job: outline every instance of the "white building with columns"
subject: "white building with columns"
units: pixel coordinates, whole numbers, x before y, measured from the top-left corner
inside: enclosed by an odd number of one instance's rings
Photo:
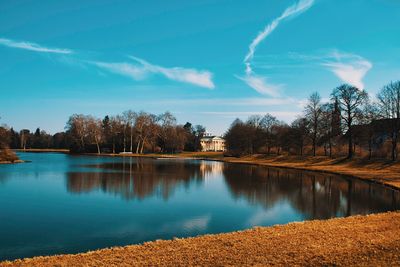
[[[213,152],[221,151],[225,151],[225,141],[222,137],[211,135],[210,133],[206,133],[204,137],[202,138],[201,138],[200,142],[202,149],[203,152],[207,152],[215,151]]]

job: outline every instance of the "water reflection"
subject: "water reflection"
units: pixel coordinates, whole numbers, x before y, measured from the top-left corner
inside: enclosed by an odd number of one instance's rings
[[[390,210],[394,210],[400,208],[400,196],[399,192],[380,185],[373,184],[358,180],[330,174],[306,172],[297,170],[265,168],[259,166],[226,164],[222,172],[234,198],[243,198],[253,205],[262,205],[265,209],[269,209],[278,202],[287,200],[297,210],[304,214],[305,218],[323,219],[341,216],[347,216],[355,214],[365,214]]]
[[[92,172],[69,172],[67,179],[67,188],[69,192],[76,193],[85,193],[96,190],[101,190],[105,192],[121,196],[125,199],[143,199],[152,195],[160,196],[166,200],[170,198],[175,188],[181,185],[187,187],[194,182],[200,185],[208,174],[214,172],[212,165],[187,162],[180,160],[162,160],[154,161],[147,159],[137,159],[128,161],[108,163],[101,163],[90,165],[85,165],[84,167],[97,170]]]
[[[120,196],[125,199],[143,199],[153,196],[158,196],[165,200],[169,199],[177,187],[182,186],[187,188],[193,183],[201,186],[205,180],[223,177],[226,184],[234,199],[245,199],[250,205],[260,205],[266,210],[271,208],[281,201],[288,201],[293,208],[309,219],[321,219],[358,214],[365,214],[398,209],[400,204],[400,193],[386,187],[340,176],[322,173],[317,173],[286,169],[278,169],[252,165],[236,164],[226,164],[219,162],[168,160],[132,159],[121,162],[92,164],[83,166],[93,171],[83,172],[68,172],[67,188],[70,193],[85,193],[98,190]]]

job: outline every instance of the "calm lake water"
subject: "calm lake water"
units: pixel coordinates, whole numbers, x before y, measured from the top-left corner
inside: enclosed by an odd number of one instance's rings
[[[77,156],[53,153],[20,153],[21,158],[33,162],[14,165],[0,165],[0,260],[53,254],[82,252],[100,248],[138,243],[145,241],[233,231],[258,226],[265,226],[312,219],[322,219],[359,214],[366,214],[400,209],[400,193],[386,187],[334,175],[247,165],[195,160],[170,159],[124,158]]]

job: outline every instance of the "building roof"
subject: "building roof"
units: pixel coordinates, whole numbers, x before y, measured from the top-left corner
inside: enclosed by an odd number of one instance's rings
[[[206,136],[200,139],[203,141],[218,140],[225,140],[221,137],[217,136]]]

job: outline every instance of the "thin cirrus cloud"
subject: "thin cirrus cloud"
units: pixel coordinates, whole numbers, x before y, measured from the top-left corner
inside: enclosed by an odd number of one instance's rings
[[[279,97],[282,86],[282,85],[273,84],[267,82],[267,78],[256,74],[253,72],[249,73],[245,73],[247,74],[243,77],[237,76],[238,78],[246,83],[252,88],[261,94],[265,95],[269,95],[273,97]]]
[[[363,90],[365,86],[363,81],[368,72],[370,71],[373,66],[372,62],[359,55],[340,51],[335,49],[328,52],[324,51],[325,52],[320,51],[313,54],[302,54],[295,52],[289,52],[286,56],[278,55],[269,55],[268,59],[273,57],[275,62],[284,62],[282,65],[281,63],[275,64],[266,64],[262,63],[257,65],[258,68],[271,69],[284,68],[282,69],[293,68],[299,68],[316,67],[320,68],[322,66],[331,72],[343,82],[357,87]]]
[[[126,63],[128,62],[120,63],[93,62],[89,62],[103,69],[107,70],[111,72],[116,73],[127,76],[135,80],[141,80],[145,79],[148,75],[152,74],[156,74],[161,75],[165,77],[170,80],[192,84],[201,87],[210,89],[214,89],[215,86],[212,80],[213,76],[211,72],[203,70],[199,70],[188,68],[176,67],[168,68],[157,65],[152,64],[142,59],[136,57],[130,56],[130,58],[139,64]]]
[[[190,68],[186,68],[176,67],[168,68],[152,64],[142,59],[135,57],[129,57],[139,64],[133,64],[125,62],[119,63],[114,63],[95,61],[86,61],[72,58],[68,59],[64,58],[63,61],[68,64],[81,65],[86,65],[88,63],[117,74],[124,75],[132,78],[135,80],[142,80],[146,78],[151,74],[159,74],[171,80],[192,84],[197,86],[211,89],[215,88],[215,86],[212,79],[214,75],[210,72],[205,70],[198,70]],[[37,52],[63,54],[71,54],[75,52],[71,49],[59,48],[52,48],[43,46],[36,43],[24,41],[17,41],[0,37],[0,45],[1,45],[13,48],[22,49]]]
[[[8,47],[27,50],[37,52],[47,53],[68,54],[72,54],[73,50],[61,48],[53,48],[42,46],[38,44],[32,42],[20,41],[11,40],[11,39],[0,38],[0,45],[6,46]]]
[[[363,90],[365,86],[363,80],[368,71],[373,67],[373,64],[369,61],[358,55],[345,53],[341,53],[336,51],[330,57],[334,59],[321,64],[328,68],[332,72],[341,80],[346,83],[348,83],[359,88],[359,89]]]
[[[106,70],[110,72],[115,73],[122,75],[127,76],[135,80],[143,80],[147,75],[147,70],[142,67],[138,66],[128,63],[122,62],[124,63],[111,63],[94,61],[90,61],[87,63],[90,63],[98,67]]]
[[[277,28],[280,23],[285,20],[300,14],[306,11],[314,4],[314,0],[300,0],[300,1],[287,8],[280,16],[276,18],[261,31],[256,37],[249,45],[249,50],[244,59],[245,68],[245,76],[239,78],[248,84],[252,88],[261,94],[269,95],[274,97],[279,96],[282,85],[275,85],[267,82],[267,78],[258,75],[253,71],[252,64],[252,60],[254,57],[257,46],[273,32]]]

